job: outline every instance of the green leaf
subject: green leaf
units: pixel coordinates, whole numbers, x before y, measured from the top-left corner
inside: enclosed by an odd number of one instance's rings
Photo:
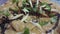
[[[7,10],[3,12],[3,15],[7,16],[11,15],[10,14]]]
[[[31,7],[27,7],[26,6],[27,10],[32,11],[32,8]]]
[[[51,22],[54,23],[58,22],[57,21],[57,16],[55,16],[51,18]]]
[[[30,29],[26,27],[23,34],[30,34],[29,30]]]
[[[33,8],[33,11],[36,12],[37,12],[37,8]]]
[[[4,11],[0,11],[0,14],[4,13],[2,12]]]
[[[47,22],[39,22],[40,25],[43,26],[49,23]]]
[[[29,3],[28,0],[23,0],[22,3],[23,7],[28,7],[26,6],[30,4]]]
[[[44,8],[46,8],[46,10],[51,11],[51,7],[48,5]]]
[[[23,0],[23,2],[27,2],[27,0]]]
[[[12,0],[12,3],[16,3],[20,1],[18,0]]]
[[[7,11],[9,10],[3,10],[5,11],[0,11],[0,14],[7,16],[9,16],[11,14]]]
[[[22,7],[25,7],[30,6],[29,3],[25,2],[23,2],[22,5]]]
[[[25,8],[22,10],[25,12],[30,12]]]
[[[48,5],[49,4],[45,2],[40,4],[42,5],[40,6],[44,6],[45,4],[45,9],[49,11],[51,11],[51,7],[52,6]]]
[[[37,8],[36,4],[37,3],[33,4],[33,8],[32,8],[34,12],[37,12],[38,10],[38,6]]]

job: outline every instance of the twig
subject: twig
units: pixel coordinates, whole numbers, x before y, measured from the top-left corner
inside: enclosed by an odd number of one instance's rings
[[[54,30],[52,30],[52,34],[54,34]]]
[[[39,1],[40,0],[37,0],[36,7],[38,7]]]
[[[31,6],[32,7],[33,7],[32,2],[33,1],[29,0],[29,2]]]
[[[24,14],[20,14],[18,15],[17,15],[13,17],[10,18],[10,20],[13,20],[18,18]]]
[[[26,16],[22,18],[21,22],[25,21],[28,17],[29,14],[26,15]]]

